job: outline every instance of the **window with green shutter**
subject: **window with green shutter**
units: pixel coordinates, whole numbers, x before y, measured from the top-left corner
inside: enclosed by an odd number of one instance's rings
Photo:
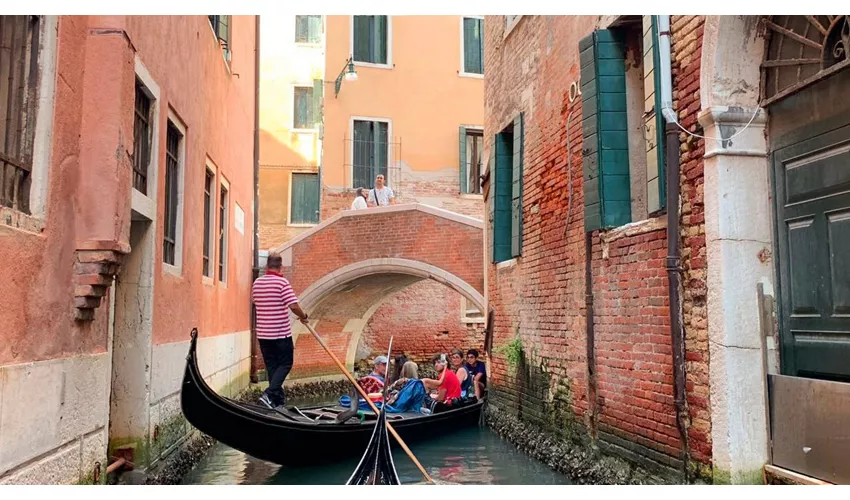
[[[388,16],[353,16],[353,60],[357,62],[377,64],[388,64],[388,45],[389,41],[388,30]]]
[[[496,264],[521,255],[522,247],[523,154],[524,148],[523,117],[519,114],[511,124],[494,137],[494,146],[491,150],[490,165],[496,167],[491,170],[491,191],[489,196],[491,228],[492,261]]]
[[[629,16],[628,20],[618,27],[596,31],[579,42],[581,68],[585,226],[587,231],[617,227],[657,213],[665,207],[664,162],[664,122],[660,110],[660,72],[655,70],[659,62],[654,16]]]
[[[459,181],[461,194],[481,194],[481,188],[480,177],[482,168],[483,156],[483,130],[470,128],[461,126],[459,134]]]
[[[293,129],[315,129],[314,110],[315,105],[313,95],[313,87],[294,87],[293,118]]]
[[[625,74],[625,49],[619,34],[612,30],[597,30],[579,42],[580,53],[583,126],[583,152],[585,219],[585,229],[589,231],[597,229],[615,227],[631,222],[631,191],[630,187]]]
[[[476,74],[483,75],[484,71],[484,47],[483,34],[484,22],[483,18],[463,17],[463,72],[469,74]]]
[[[295,43],[313,44],[319,44],[321,41],[322,25],[322,15],[296,15],[296,32]]]
[[[352,165],[352,177],[353,187],[373,188],[376,176],[380,174],[385,176],[387,184],[395,179],[388,179],[389,140],[388,131],[389,123],[381,121],[361,120],[354,120],[353,124]]]
[[[292,173],[291,184],[290,217],[291,224],[318,224],[319,220],[319,191],[318,174],[312,173]]]

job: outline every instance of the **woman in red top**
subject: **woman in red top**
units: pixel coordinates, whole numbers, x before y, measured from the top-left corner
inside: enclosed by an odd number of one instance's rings
[[[460,382],[454,372],[447,368],[448,363],[445,354],[441,354],[434,357],[434,363],[438,379],[422,379],[426,389],[431,390],[437,389],[437,394],[432,398],[438,402],[448,402],[461,397],[461,391]]]

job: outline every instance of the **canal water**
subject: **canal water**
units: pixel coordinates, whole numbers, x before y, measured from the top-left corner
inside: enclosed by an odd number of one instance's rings
[[[567,477],[526,456],[488,429],[475,427],[458,431],[429,441],[410,444],[412,451],[429,473],[435,480],[464,484],[548,485],[565,485],[570,483]],[[327,466],[306,468],[289,468],[256,459],[218,442],[183,480],[183,484],[224,485],[244,484],[253,485],[279,484],[284,485],[344,485],[359,461],[359,458]],[[424,477],[399,447],[393,446],[394,461],[401,480],[405,484],[422,482]]]

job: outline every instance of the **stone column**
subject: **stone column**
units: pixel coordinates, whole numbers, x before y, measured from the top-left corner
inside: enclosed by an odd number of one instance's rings
[[[705,227],[708,262],[708,330],[710,346],[710,390],[714,479],[716,483],[763,484],[762,468],[769,459],[766,408],[766,376],[764,372],[757,287],[762,283],[767,291],[773,290],[772,233],[769,169],[764,131],[766,116],[763,110],[729,106],[713,106],[700,112],[699,121],[705,131],[704,181]]]

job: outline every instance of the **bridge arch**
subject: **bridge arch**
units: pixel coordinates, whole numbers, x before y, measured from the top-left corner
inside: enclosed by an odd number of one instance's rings
[[[351,369],[357,358],[366,355],[358,352],[364,330],[375,313],[390,297],[423,280],[437,282],[459,294],[481,311],[485,311],[483,221],[422,204],[410,204],[339,213],[273,251],[282,254],[284,266],[283,273],[292,284],[304,309],[311,317],[316,328],[339,358]],[[289,380],[296,381],[339,378],[335,366],[305,328],[296,322],[295,335],[296,349],[295,364]],[[395,337],[394,345],[398,347],[415,341],[420,348],[427,349],[427,340],[406,338],[404,331],[392,332]]]

